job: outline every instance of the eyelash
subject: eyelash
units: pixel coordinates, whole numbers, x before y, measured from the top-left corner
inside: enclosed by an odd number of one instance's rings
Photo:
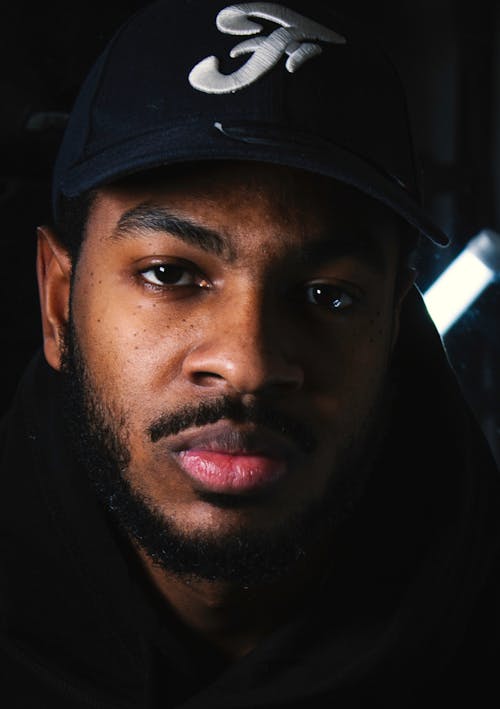
[[[158,293],[184,288],[200,288],[207,289],[211,287],[210,282],[198,271],[193,267],[183,264],[163,262],[151,265],[139,271],[140,277],[144,286]],[[351,308],[359,299],[359,295],[355,295],[352,290],[345,287],[325,282],[319,282],[305,283],[296,288],[292,299],[304,305],[314,305],[323,309],[338,313]],[[154,283],[145,276],[149,273],[163,271],[163,276],[170,271],[173,282],[169,283]],[[190,279],[190,283],[179,283],[187,274]],[[156,280],[160,280],[156,274]]]

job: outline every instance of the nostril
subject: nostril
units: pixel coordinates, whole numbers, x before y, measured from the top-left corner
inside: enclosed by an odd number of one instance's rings
[[[215,381],[213,380],[220,381],[225,378],[220,374],[209,371],[197,371],[192,373],[191,378],[194,383],[200,386],[205,386],[209,385]]]

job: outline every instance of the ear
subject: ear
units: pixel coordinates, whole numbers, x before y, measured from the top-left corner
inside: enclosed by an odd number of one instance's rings
[[[46,226],[39,226],[37,230],[38,239],[37,248],[37,276],[41,311],[44,351],[47,361],[54,369],[59,370],[61,365],[61,357],[63,344],[62,335],[67,324],[69,315],[70,286],[72,263],[68,253],[62,246],[53,230]]]
[[[391,350],[393,350],[397,341],[399,335],[401,307],[407,295],[415,283],[417,273],[415,269],[408,267],[400,269],[396,279],[394,298],[394,314]]]

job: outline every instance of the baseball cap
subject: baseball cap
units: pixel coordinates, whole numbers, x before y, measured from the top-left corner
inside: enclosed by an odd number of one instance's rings
[[[283,4],[264,2],[233,3],[223,0],[161,0],[136,12],[116,33],[90,71],[75,102],[53,170],[53,209],[56,223],[61,196],[72,197],[130,175],[166,165],[211,160],[245,160],[266,162],[307,170],[338,179],[386,205],[436,244],[446,245],[449,240],[423,208],[405,93],[394,65],[363,28],[332,11],[329,5],[311,0],[288,0]]]

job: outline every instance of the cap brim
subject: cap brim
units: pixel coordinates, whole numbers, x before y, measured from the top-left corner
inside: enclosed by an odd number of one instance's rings
[[[161,166],[189,162],[217,160],[243,160],[264,162],[302,169],[334,178],[355,188],[386,205],[438,246],[447,246],[450,240],[433,221],[417,201],[395,180],[358,156],[332,143],[318,142],[313,139],[305,141],[303,135],[284,135],[280,133],[270,136],[265,126],[247,125],[244,131],[231,132],[231,125],[209,124],[205,122],[201,125],[190,122],[180,126],[173,126],[137,137],[133,140],[115,145],[75,165],[67,171],[65,180],[58,187],[64,195],[71,197],[112,182],[126,176]]]

